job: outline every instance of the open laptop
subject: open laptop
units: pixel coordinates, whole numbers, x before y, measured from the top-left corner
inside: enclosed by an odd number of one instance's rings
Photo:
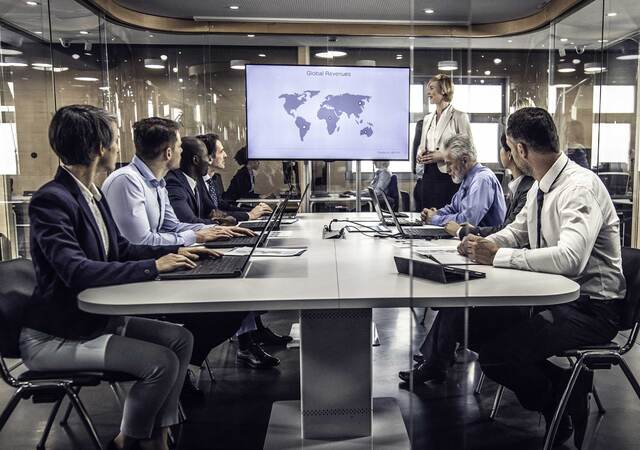
[[[383,191],[381,194],[388,210],[402,238],[407,239],[440,239],[449,238],[453,237],[445,231],[443,227],[437,227],[433,226],[425,227],[411,227],[407,226],[403,227],[395,213],[391,207],[386,195]]]
[[[392,218],[384,214],[388,211],[383,211],[380,205],[376,194],[373,188],[369,187],[368,186],[367,191],[369,196],[380,221],[380,224],[385,225],[389,225],[393,226],[395,223]],[[422,225],[422,221],[418,218],[419,219],[409,219],[401,218],[396,212],[396,216],[400,224],[406,226],[418,226]]]
[[[267,234],[261,245],[263,245],[269,235],[274,229],[279,228],[285,208],[288,202],[288,198],[285,198],[271,213],[265,227],[261,230],[261,234],[256,236],[240,236],[227,239],[208,242],[204,244],[207,248],[224,248],[247,247],[253,246],[257,240],[261,240],[262,234]]]
[[[220,258],[199,260],[196,267],[192,269],[180,270],[168,273],[163,273],[159,275],[160,280],[194,279],[211,278],[230,278],[241,277],[245,272],[251,257],[257,247],[263,245],[268,237],[270,229],[266,228],[256,238],[250,253],[244,256],[226,255]],[[267,225],[274,221],[275,209],[267,220]]]
[[[288,212],[285,208],[283,215],[278,222],[274,227],[273,230],[279,230],[282,222],[283,224],[283,219],[285,220],[285,224],[289,223],[293,223],[297,220],[290,220],[295,218],[300,209],[302,203],[309,188],[309,182],[305,188],[305,189],[296,207],[292,201],[288,205],[293,207],[293,209],[288,208]],[[253,231],[258,231],[264,229],[266,222],[266,220],[262,218],[250,221],[245,221],[238,223],[238,226],[249,229]]]
[[[433,262],[420,261],[402,257],[394,256],[396,267],[399,273],[410,275],[442,283],[446,283],[476,279],[482,278],[486,278],[486,273],[459,267],[454,267]]]
[[[296,207],[287,211],[286,210],[283,217],[287,219],[291,219],[295,218],[300,210],[302,204],[309,190],[310,184],[311,183],[307,183],[304,190],[301,195],[300,199]]]

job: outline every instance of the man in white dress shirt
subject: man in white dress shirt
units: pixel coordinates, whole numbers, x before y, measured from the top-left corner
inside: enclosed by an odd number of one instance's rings
[[[513,391],[525,408],[542,412],[548,424],[568,379],[568,372],[546,359],[565,350],[582,346],[604,344],[614,338],[618,329],[620,307],[626,288],[622,271],[619,220],[607,190],[597,175],[571,161],[559,149],[557,132],[552,117],[542,108],[523,108],[508,117],[507,142],[520,169],[535,179],[524,207],[513,223],[486,238],[470,235],[460,244],[459,251],[477,262],[499,267],[559,274],[572,279],[581,285],[581,298],[563,305],[535,307],[531,317],[518,320],[506,320],[492,330],[482,323],[482,317],[492,316],[493,325],[509,314],[508,308],[476,309],[470,322],[470,342],[476,333],[483,337],[475,346],[479,353],[482,370],[489,377]],[[584,377],[579,378],[567,409],[575,430],[574,440],[577,447],[581,446],[588,413],[588,396],[592,383],[593,372],[583,372]],[[566,416],[556,438],[556,444],[569,438],[571,430]]]

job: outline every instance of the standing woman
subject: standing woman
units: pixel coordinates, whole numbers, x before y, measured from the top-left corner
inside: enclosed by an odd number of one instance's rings
[[[418,176],[422,175],[421,187],[422,191],[421,208],[440,208],[449,203],[459,186],[454,183],[448,174],[443,153],[445,142],[456,134],[465,134],[472,138],[469,120],[467,114],[454,109],[451,103],[454,91],[453,83],[447,75],[439,74],[431,79],[427,85],[427,95],[430,102],[436,106],[436,111],[425,116],[423,123],[420,144],[418,149],[416,171]]]

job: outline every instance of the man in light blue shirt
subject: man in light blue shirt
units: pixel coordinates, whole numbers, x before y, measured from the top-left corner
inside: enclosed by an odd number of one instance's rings
[[[153,149],[136,142],[136,154],[130,164],[115,171],[105,180],[102,189],[121,233],[130,241],[137,244],[152,245],[179,245],[188,246],[198,242],[205,242],[248,233],[235,227],[218,227],[195,223],[184,223],[179,221],[170,203],[164,177],[169,170],[179,167],[181,151],[180,133],[176,129],[173,144],[165,148],[161,142]]]
[[[477,162],[476,152],[469,137],[465,135],[455,135],[445,143],[445,161],[447,165],[448,172],[456,184],[460,184],[460,188],[454,196],[449,204],[440,209],[431,208],[422,210],[422,218],[425,223],[442,226],[452,221],[459,223],[468,223],[475,226],[496,226],[503,223],[506,212],[506,205],[502,188],[494,173],[488,168]]]

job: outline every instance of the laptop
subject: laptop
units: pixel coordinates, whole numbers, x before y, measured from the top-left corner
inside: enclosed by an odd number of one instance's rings
[[[385,213],[380,206],[377,196],[372,188],[368,186],[367,191],[369,196],[380,221],[380,225],[396,225],[392,218],[388,217],[385,217]],[[419,218],[414,220],[401,218],[396,212],[396,215],[401,225],[410,226],[419,226],[423,224]]]
[[[443,227],[403,227],[395,213],[391,207],[385,192],[381,192],[381,194],[388,210],[402,238],[407,239],[440,239],[451,238],[452,236],[445,231]]]
[[[398,273],[410,275],[443,283],[455,282],[482,278],[486,278],[486,273],[457,267],[449,266],[432,262],[420,261],[402,257],[394,256],[395,263]]]
[[[285,200],[279,203],[277,207],[273,210],[259,236],[241,236],[229,238],[230,239],[212,241],[204,244],[206,248],[224,248],[247,247],[253,246],[257,240],[261,240],[262,234],[267,234],[261,245],[265,243],[269,235],[274,229],[279,228],[285,208],[288,202],[288,198],[285,198]]]
[[[244,256],[226,255],[220,258],[203,259],[197,262],[197,266],[192,269],[185,269],[167,273],[163,273],[159,275],[160,280],[198,279],[211,278],[234,278],[243,276],[248,266],[250,259],[256,248],[265,242],[269,233],[265,228],[257,238],[249,254]],[[267,224],[273,221],[275,209],[267,220]]]
[[[274,230],[279,230],[282,222],[283,224],[283,218],[285,224],[289,224],[293,223],[298,220],[294,220],[299,210],[307,192],[309,188],[309,184],[307,184],[305,189],[296,207],[292,201],[288,206],[293,206],[293,209],[288,208],[289,211],[285,210],[283,216],[279,222],[275,225]],[[266,220],[262,218],[255,220],[241,222],[237,225],[254,231],[258,231],[264,229],[266,222]]]

